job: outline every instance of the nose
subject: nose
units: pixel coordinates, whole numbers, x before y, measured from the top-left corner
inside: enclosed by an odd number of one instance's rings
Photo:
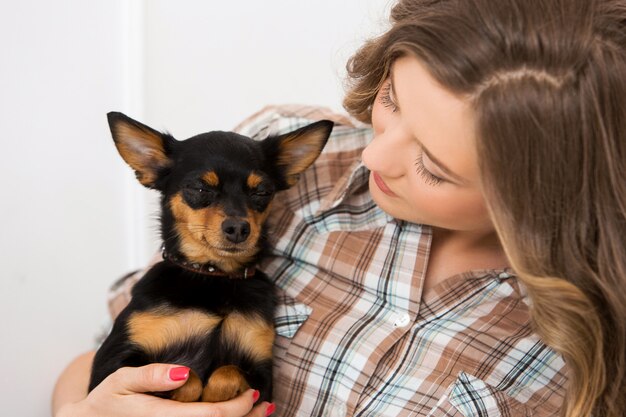
[[[234,218],[227,218],[222,224],[222,230],[225,236],[230,242],[235,243],[240,243],[246,240],[250,233],[250,225],[248,221]]]
[[[399,129],[388,129],[387,131],[379,133],[375,137],[366,147],[362,153],[362,161],[368,169],[382,173],[387,177],[399,177],[403,175],[405,171],[407,157],[413,153],[411,141],[407,140],[406,135]]]

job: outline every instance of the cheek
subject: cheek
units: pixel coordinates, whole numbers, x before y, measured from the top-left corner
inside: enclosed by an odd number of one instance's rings
[[[222,238],[221,225],[226,217],[221,208],[211,207],[200,209],[193,209],[186,204],[180,192],[174,196],[170,201],[170,207],[176,223],[175,227],[182,241],[190,244],[195,241],[210,240],[210,243],[216,246],[220,244],[220,239]]]
[[[486,206],[483,195],[476,191],[460,191],[455,189],[445,190],[441,189],[435,190],[436,186],[429,189],[422,185],[412,197],[412,203],[416,210],[416,214],[419,213],[424,217],[422,221],[433,226],[454,230],[468,230],[490,228],[492,224]]]

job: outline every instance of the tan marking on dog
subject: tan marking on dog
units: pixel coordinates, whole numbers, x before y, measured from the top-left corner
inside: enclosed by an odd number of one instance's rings
[[[226,401],[236,397],[250,388],[241,371],[238,367],[231,365],[227,365],[216,369],[209,378],[202,394],[202,401],[207,402],[217,402]]]
[[[184,385],[172,391],[170,398],[177,401],[184,402],[195,402],[199,400],[202,394],[203,390],[203,386],[202,382],[198,376],[194,371],[190,370],[190,373],[188,378]]]
[[[181,252],[190,262],[211,263],[227,273],[240,270],[244,264],[250,263],[258,251],[257,243],[260,236],[260,226],[251,224],[251,233],[247,240],[241,244],[235,245],[224,237],[221,226],[223,222],[227,217],[221,208],[212,206],[196,210],[188,206],[179,192],[171,198],[169,204],[176,222],[175,228],[179,238]],[[229,252],[224,249],[236,247],[237,252]]]
[[[149,311],[132,313],[127,323],[127,330],[131,341],[151,353],[157,353],[170,345],[208,334],[221,322],[222,318],[202,311],[189,309],[183,310],[166,307],[161,307]]]
[[[215,187],[219,185],[219,178],[217,174],[213,171],[208,172],[202,176],[202,179],[209,185]]]
[[[136,171],[139,182],[145,186],[153,185],[158,176],[158,170],[169,166],[171,162],[165,153],[163,146],[162,138],[156,133],[142,129],[140,127],[120,122],[113,127],[113,133],[117,149],[124,160]]]
[[[257,316],[251,316],[238,313],[232,313],[225,317],[222,326],[222,337],[227,341],[242,349],[251,356],[254,360],[262,360],[271,358],[273,345],[275,334],[274,327]]]
[[[255,173],[252,173],[248,176],[247,181],[247,185],[249,189],[254,189],[256,188],[262,183],[263,179],[261,176]]]

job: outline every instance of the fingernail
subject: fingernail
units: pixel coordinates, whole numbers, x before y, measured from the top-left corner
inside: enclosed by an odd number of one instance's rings
[[[253,393],[253,402],[256,403],[260,397],[260,392],[257,390],[256,389]]]
[[[176,368],[171,368],[169,372],[169,376],[172,381],[177,381],[186,380],[189,376],[189,368],[187,367],[174,367]]]
[[[274,403],[270,403],[267,408],[266,411],[266,417],[272,415],[275,411],[276,408]]]

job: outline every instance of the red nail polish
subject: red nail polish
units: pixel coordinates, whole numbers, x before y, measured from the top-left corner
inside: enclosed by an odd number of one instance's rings
[[[275,411],[276,408],[274,403],[270,403],[267,408],[266,411],[266,417],[272,415]]]
[[[189,368],[187,367],[174,367],[176,368],[171,368],[169,372],[169,376],[172,381],[179,381],[186,380],[189,376]]]
[[[260,397],[260,392],[257,390],[256,389],[253,393],[253,402],[256,403]]]

